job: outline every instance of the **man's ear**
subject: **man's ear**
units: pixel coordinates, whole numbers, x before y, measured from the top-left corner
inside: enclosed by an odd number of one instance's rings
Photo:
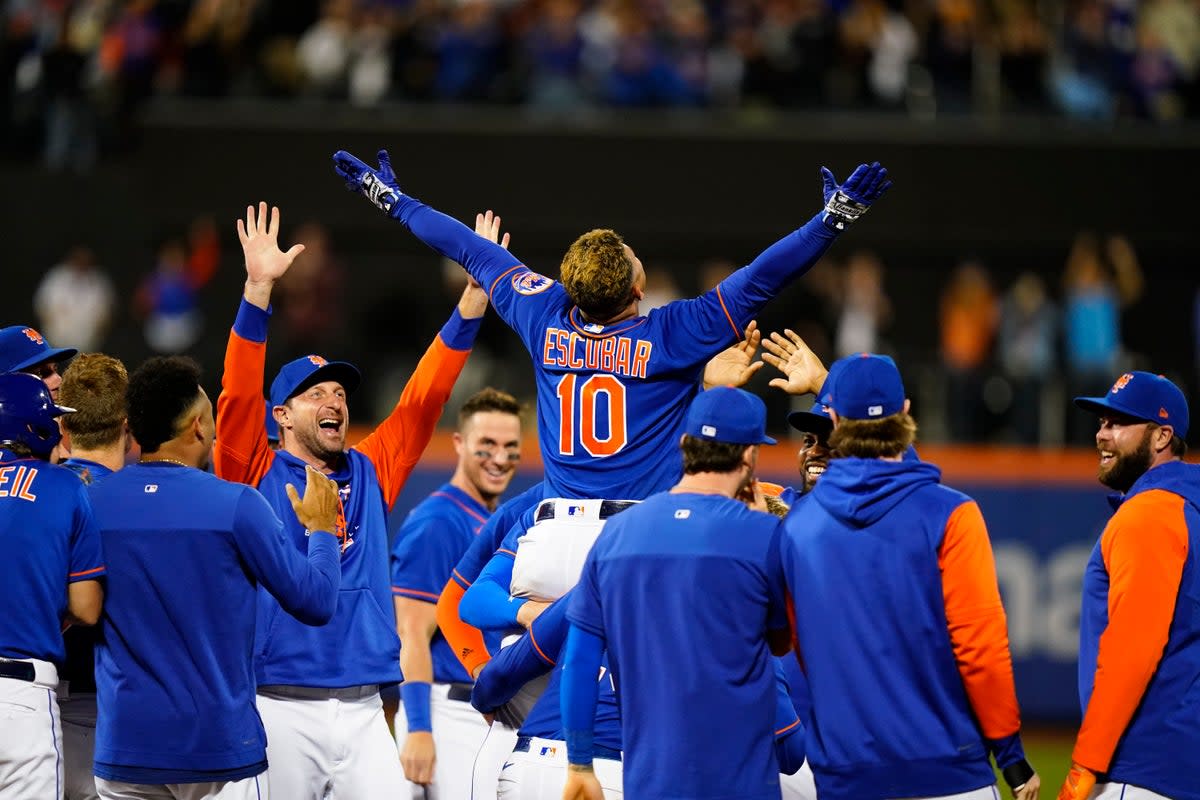
[[[457,431],[455,431],[452,436],[452,440],[454,444],[454,448],[457,455],[461,458],[464,451],[464,439],[461,433]]]
[[[72,449],[71,444],[71,436],[68,430],[60,422],[59,427],[61,435],[60,448],[69,453]]]
[[[203,443],[205,439],[204,433],[201,421],[201,416],[198,412],[192,419],[190,423],[190,427],[193,435],[196,441]]]
[[[908,398],[906,398],[903,405],[902,412],[906,414],[909,413],[911,406],[911,400]]]
[[[1174,431],[1173,426],[1159,426],[1156,432],[1155,451],[1160,452],[1169,449],[1174,435]]]

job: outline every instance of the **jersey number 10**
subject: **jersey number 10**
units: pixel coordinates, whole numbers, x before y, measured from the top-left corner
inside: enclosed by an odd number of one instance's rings
[[[565,456],[576,455],[576,440],[588,454],[594,457],[610,456],[620,451],[627,443],[626,400],[626,388],[615,376],[608,374],[593,374],[577,386],[579,375],[567,372],[558,382],[556,392],[559,402],[560,427],[559,436],[559,453]],[[606,395],[608,438],[601,439],[597,430],[601,413],[600,395]]]

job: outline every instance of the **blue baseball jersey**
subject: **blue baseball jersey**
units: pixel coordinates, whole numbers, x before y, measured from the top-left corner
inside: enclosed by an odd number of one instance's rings
[[[60,683],[66,682],[68,694],[95,693],[96,689],[94,674],[94,649],[100,633],[100,626],[73,626],[63,633],[66,654],[64,663],[59,672]],[[108,466],[86,459],[73,457],[60,463],[60,466],[73,471],[90,490],[99,481],[114,472]]]
[[[521,494],[501,504],[483,526],[453,570],[451,576],[463,589],[469,589],[502,543],[513,526],[524,512],[538,504],[544,497],[544,483],[538,482]]]
[[[476,538],[489,517],[488,509],[460,489],[446,483],[410,511],[397,533],[391,554],[392,594],[435,604],[453,569]],[[435,683],[471,682],[471,678],[452,650],[441,631],[437,628],[430,643]],[[489,652],[499,649],[500,635],[484,633]]]
[[[307,538],[307,557],[297,550],[263,496],[250,487],[224,481],[202,471],[161,461],[130,466],[106,478],[91,491],[95,514],[109,562],[108,588],[96,661],[99,711],[95,747],[95,775],[106,779],[142,783],[238,780],[264,771],[266,735],[255,706],[254,647],[257,591],[261,585],[301,624],[322,625],[333,616],[340,586],[339,542],[332,533],[314,532]]]
[[[766,641],[768,631],[788,628],[784,584],[778,549],[783,522],[723,496],[662,492],[610,519],[590,552],[567,612],[572,624],[604,640],[620,706],[625,753],[624,768],[626,786],[638,787],[638,798],[741,798],[745,800],[779,800],[779,769],[773,744],[777,707],[776,667]]]
[[[74,472],[38,459],[18,457],[0,448],[0,630],[0,657],[19,659],[35,659],[62,664],[66,655],[61,629],[68,603],[68,582],[101,579],[106,573],[100,540],[85,487]]]
[[[761,253],[753,262],[698,298],[673,302],[648,313],[605,326],[587,321],[560,284],[529,269],[508,251],[413,198],[401,194],[399,218],[419,239],[461,265],[488,290],[493,307],[519,336],[532,356],[537,386],[538,434],[545,466],[546,497],[641,499],[672,486],[682,472],[678,443],[690,403],[698,391],[705,362],[741,338],[745,327],[773,295],[816,263],[837,235],[817,216]]]

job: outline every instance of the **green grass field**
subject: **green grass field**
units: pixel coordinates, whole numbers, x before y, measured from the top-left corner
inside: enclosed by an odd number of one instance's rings
[[[1022,737],[1028,759],[1041,778],[1040,800],[1054,800],[1070,766],[1070,756],[1073,745],[1073,731],[1042,731],[1034,730],[1023,733]],[[1008,800],[1012,797],[1002,779],[997,777],[1002,799]]]

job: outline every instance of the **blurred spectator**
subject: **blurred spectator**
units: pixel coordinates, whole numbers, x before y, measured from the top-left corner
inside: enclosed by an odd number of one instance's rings
[[[305,246],[304,252],[297,256],[291,267],[277,285],[275,295],[278,299],[278,315],[282,322],[284,339],[293,355],[334,352],[342,325],[342,296],[344,285],[344,272],[340,261],[333,252],[327,231],[318,222],[307,222],[295,231],[294,242]]]
[[[96,266],[94,256],[87,247],[78,246],[71,249],[62,262],[49,270],[39,285],[34,296],[34,308],[39,320],[39,326],[52,341],[70,342],[81,352],[99,351],[114,313],[115,296],[111,282],[107,275]]]
[[[1103,242],[1094,233],[1084,232],[1077,236],[1068,258],[1064,274],[1064,338],[1069,396],[1095,395],[1111,382],[1111,375],[1119,371],[1123,348],[1121,332],[1121,310],[1139,298],[1143,288],[1142,273],[1132,246],[1123,236],[1110,236]],[[1068,441],[1080,444],[1092,443],[1094,435],[1094,421],[1083,415],[1068,413]]]
[[[1021,111],[1040,111],[1046,107],[1047,98],[1045,89],[1050,40],[1032,0],[1014,0],[996,4],[998,13],[997,45],[1000,62],[1000,76],[1009,106]]]
[[[1057,102],[1068,115],[1083,118],[1106,119],[1115,113],[1114,83],[1116,78],[1115,66],[1118,60],[1118,54],[1109,41],[1108,10],[1103,0],[1071,0],[1068,4],[1067,18],[1064,30],[1062,51],[1054,72],[1054,87]]]
[[[568,108],[583,102],[584,95],[581,83],[584,40],[579,30],[582,7],[579,0],[549,0],[536,7],[534,21],[522,35],[521,48],[529,78],[528,96],[531,104],[544,108]]]
[[[185,352],[195,344],[203,331],[203,321],[197,306],[197,297],[188,272],[186,249],[179,239],[169,239],[160,246],[154,270],[145,277],[134,299],[134,310],[144,321],[144,334],[147,345],[157,353],[172,354]]]
[[[885,351],[880,339],[880,330],[891,321],[891,304],[883,288],[883,265],[875,254],[867,251],[859,251],[852,254],[846,263],[840,315],[837,321],[835,339],[835,356],[839,358],[853,353]]]
[[[842,20],[842,46],[860,64],[872,97],[877,103],[886,107],[898,107],[903,103],[908,85],[909,65],[917,55],[920,42],[912,24],[902,12],[883,0],[854,0]]]
[[[998,341],[1000,363],[1012,387],[1012,426],[1017,441],[1026,444],[1037,444],[1041,439],[1041,408],[1042,394],[1056,367],[1056,349],[1058,322],[1058,312],[1047,296],[1045,284],[1040,276],[1033,272],[1024,272],[1017,278],[1004,299]]]
[[[95,67],[94,61],[100,42],[100,20],[85,7],[66,15],[57,26],[54,44],[42,56],[42,85],[46,103],[46,128],[44,158],[47,167],[53,171],[69,167],[80,173],[89,171],[97,159],[98,137],[96,113],[90,95],[89,74]]]
[[[926,43],[925,56],[934,81],[938,111],[962,112],[971,110],[973,92],[975,50],[978,35],[979,13],[977,0],[936,0]]]
[[[978,261],[968,260],[957,267],[943,292],[941,300],[941,352],[946,381],[947,420],[951,439],[962,442],[977,441],[983,434],[983,384],[999,319],[999,304],[985,268]]]
[[[652,310],[682,297],[679,288],[670,272],[666,270],[655,268],[646,269],[646,275],[643,298],[639,305],[640,313],[645,314]]]
[[[353,0],[326,0],[322,8],[321,16],[300,38],[296,46],[296,58],[301,69],[306,78],[309,89],[319,94],[331,96],[345,92],[353,31],[352,20],[354,9]]]
[[[189,228],[187,244],[187,271],[190,284],[196,290],[203,288],[211,281],[219,267],[221,255],[220,240],[215,220],[210,216],[203,216],[194,219]]]
[[[128,0],[106,30],[99,51],[100,67],[116,95],[116,122],[125,139],[132,138],[134,114],[142,102],[152,94],[162,55],[163,37],[162,24],[155,12],[155,0]]]
[[[183,26],[182,37],[182,60],[183,76],[181,90],[184,94],[206,97],[220,97],[228,94],[241,63],[241,45],[258,4],[258,0],[195,0]]]
[[[435,84],[436,95],[439,99],[455,101],[484,101],[497,99],[498,79],[504,65],[503,57],[504,51],[503,32],[499,24],[497,8],[491,0],[458,0],[449,10],[447,22],[439,32],[436,49],[438,68]]]

